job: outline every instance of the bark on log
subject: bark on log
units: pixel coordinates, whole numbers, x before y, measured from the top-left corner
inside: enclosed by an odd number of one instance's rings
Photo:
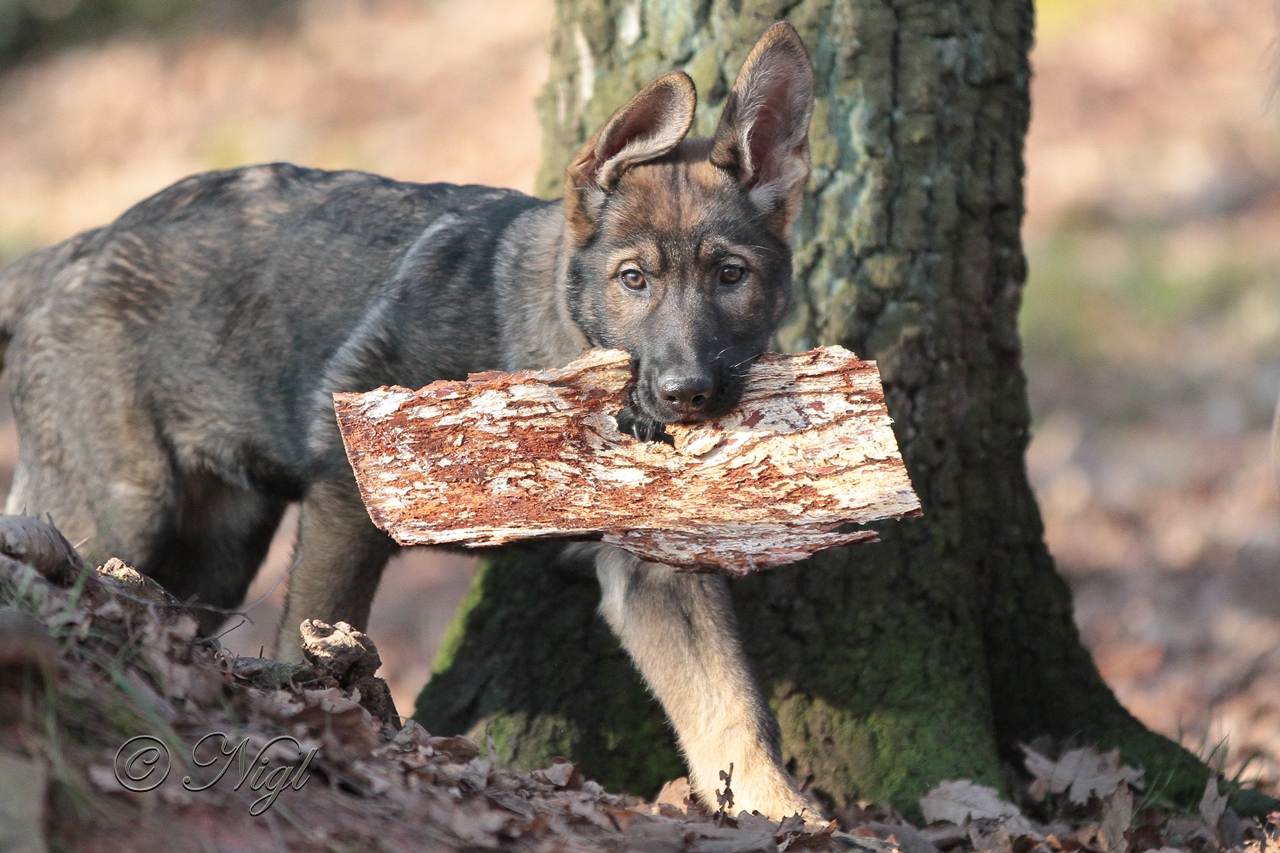
[[[475,374],[465,382],[439,381],[418,391],[385,387],[371,392],[335,395],[335,407],[349,458],[371,518],[402,545],[496,546],[529,539],[599,539],[650,560],[689,569],[738,575],[794,562],[825,548],[877,540],[874,531],[852,528],[872,521],[919,516],[920,506],[907,475],[891,428],[876,367],[840,347],[824,347],[799,355],[765,354],[752,367],[740,405],[723,419],[668,427],[676,446],[635,440],[619,432],[613,416],[622,408],[631,379],[630,358],[624,350],[591,350],[564,368],[539,372]]]
[[[0,559],[8,558],[30,566],[51,582],[61,587],[69,587],[90,569],[74,548],[52,524],[43,522],[36,518],[14,515],[0,515]]]

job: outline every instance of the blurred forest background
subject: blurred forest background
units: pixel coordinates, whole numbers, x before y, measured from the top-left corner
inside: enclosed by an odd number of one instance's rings
[[[1280,391],[1280,100],[1276,96],[1280,10],[1272,0],[1040,0],[1027,167],[1026,247],[1031,265],[1021,326],[1035,427],[1028,459],[1054,556],[1075,590],[1077,621],[1108,682],[1135,715],[1226,769],[1280,793],[1280,460],[1271,425]],[[404,180],[474,182],[531,190],[541,135],[533,100],[545,78],[548,0],[0,0],[0,263],[109,220],[143,197],[192,172],[281,159],[316,167],[365,169]],[[387,570],[370,625],[399,708],[409,711],[454,608],[468,587],[473,560],[460,556],[408,551]],[[291,515],[249,600],[263,599],[223,641],[243,655],[271,646],[283,590],[276,585],[292,547]],[[6,489],[17,453],[8,409],[0,412],[0,488]]]

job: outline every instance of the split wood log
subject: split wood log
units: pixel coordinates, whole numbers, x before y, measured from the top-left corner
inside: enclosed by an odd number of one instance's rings
[[[371,520],[403,545],[495,546],[531,539],[592,539],[623,547],[644,559],[689,569],[738,575],[796,561],[825,548],[876,540],[875,531],[853,528],[872,521],[918,516],[921,510],[896,447],[876,366],[839,347],[824,347],[799,355],[763,354],[750,369],[740,406],[720,420],[667,427],[676,444],[641,442],[619,432],[614,416],[622,407],[631,380],[630,357],[619,349],[589,351],[563,368],[537,372],[473,374],[466,382],[439,381],[417,391],[396,387],[334,395],[339,426]]]

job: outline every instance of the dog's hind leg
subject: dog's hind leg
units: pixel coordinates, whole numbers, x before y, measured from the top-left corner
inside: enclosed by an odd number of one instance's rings
[[[147,575],[181,601],[194,603],[193,614],[207,635],[226,619],[224,612],[240,604],[266,553],[286,502],[227,482],[211,474],[176,476],[158,460],[149,468],[155,476],[149,488],[143,488],[134,478],[118,475],[143,462],[138,452],[125,459],[113,458],[105,451],[97,458],[104,471],[116,471],[118,476],[102,481],[90,476],[66,477],[56,465],[19,462],[5,512],[50,518],[91,563],[99,564],[115,556]]]
[[[678,573],[669,566],[644,562],[617,548],[601,548],[595,560],[602,591],[601,611],[671,719],[688,765],[694,791],[714,809],[720,770],[728,771],[731,763],[734,810],[755,810],[775,819],[802,812],[817,817],[816,809],[800,793],[781,761],[779,729],[745,658],[724,578],[708,575]]]
[[[19,459],[4,508],[6,514],[32,517],[51,522],[86,559],[92,561],[99,560],[106,549],[92,548],[99,528],[84,488],[72,488],[75,478],[66,477],[54,467],[40,464],[33,449],[33,440],[19,445]],[[138,537],[137,545],[140,552],[144,549],[144,537]]]
[[[181,600],[207,605],[193,610],[204,634],[212,633],[226,618],[225,611],[240,605],[265,556],[285,508],[285,501],[252,488],[231,483],[211,473],[194,473],[183,477],[175,521],[166,542],[159,548],[157,565],[146,568],[151,577]]]
[[[349,474],[346,479],[314,481],[303,501],[293,563],[291,570],[285,616],[281,625],[276,655],[281,661],[301,661],[300,623],[308,617],[332,623],[342,620],[361,630],[365,630],[375,592],[387,561],[397,547],[389,537],[373,525],[361,500],[354,480]]]
[[[176,508],[176,483],[168,453],[149,427],[122,406],[112,412],[91,396],[59,392],[60,386],[53,386],[49,394],[14,394],[15,413],[21,437],[18,463],[4,511],[50,520],[89,562],[99,564],[115,556],[142,571],[154,560]]]

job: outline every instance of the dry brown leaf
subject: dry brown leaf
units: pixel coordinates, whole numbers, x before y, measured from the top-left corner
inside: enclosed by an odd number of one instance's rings
[[[664,784],[653,803],[655,813],[664,813],[662,807],[666,806],[673,815],[683,816],[688,814],[690,806],[691,794],[691,787],[687,777],[679,777]]]
[[[904,853],[939,853],[939,848],[919,830],[904,821],[896,823],[871,822],[865,825],[879,838],[894,844]]]
[[[428,737],[427,744],[438,753],[446,755],[455,762],[462,763],[467,763],[479,756],[479,748],[472,740],[456,735],[447,737]]]
[[[1078,847],[1088,848],[1094,844],[1100,830],[1100,824],[1096,823],[1087,823],[1077,828],[1076,831],[1069,836],[1070,840],[1075,842]]]
[[[1211,774],[1206,784],[1205,790],[1199,805],[1199,813],[1211,830],[1216,834],[1219,821],[1227,807],[1227,797],[1219,792],[1219,781],[1217,776]]]
[[[497,848],[501,845],[498,833],[508,825],[511,819],[511,813],[499,809],[485,810],[446,808],[437,803],[432,816],[437,823],[447,826],[459,839],[474,847],[483,848]]]
[[[1193,844],[1198,847],[1204,846],[1199,842],[1216,843],[1217,833],[1206,826],[1202,818],[1198,815],[1194,817],[1178,817],[1170,818],[1165,831],[1166,837],[1180,837],[1186,844]]]
[[[1133,801],[1132,794],[1127,784],[1122,784],[1105,800],[1101,825],[1098,835],[1098,842],[1104,853],[1127,853],[1129,845],[1125,835],[1132,822],[1133,814]]]
[[[1025,766],[1035,779],[1030,788],[1031,797],[1042,800],[1048,793],[1059,794],[1067,792],[1070,800],[1077,805],[1085,805],[1093,794],[1104,800],[1123,785],[1137,785],[1143,774],[1141,770],[1126,766],[1120,766],[1118,749],[1101,755],[1091,746],[1068,751],[1055,761],[1025,745],[1020,745],[1026,757]]]
[[[970,826],[968,835],[976,853],[1012,853],[1012,843],[1008,832],[1003,825],[998,824],[986,832],[980,832],[977,826]]]
[[[571,779],[577,767],[570,762],[557,760],[549,767],[542,771],[550,782],[558,787],[563,787],[567,785]]]
[[[364,711],[359,703],[347,697],[337,688],[327,688],[316,690],[303,690],[302,694],[307,705],[319,707],[324,713],[337,714],[355,711]]]
[[[959,825],[966,821],[983,819],[1004,820],[1020,815],[1019,809],[1012,804],[1001,800],[995,788],[978,785],[969,780],[943,781],[919,800],[921,810],[927,823],[943,821]]]

